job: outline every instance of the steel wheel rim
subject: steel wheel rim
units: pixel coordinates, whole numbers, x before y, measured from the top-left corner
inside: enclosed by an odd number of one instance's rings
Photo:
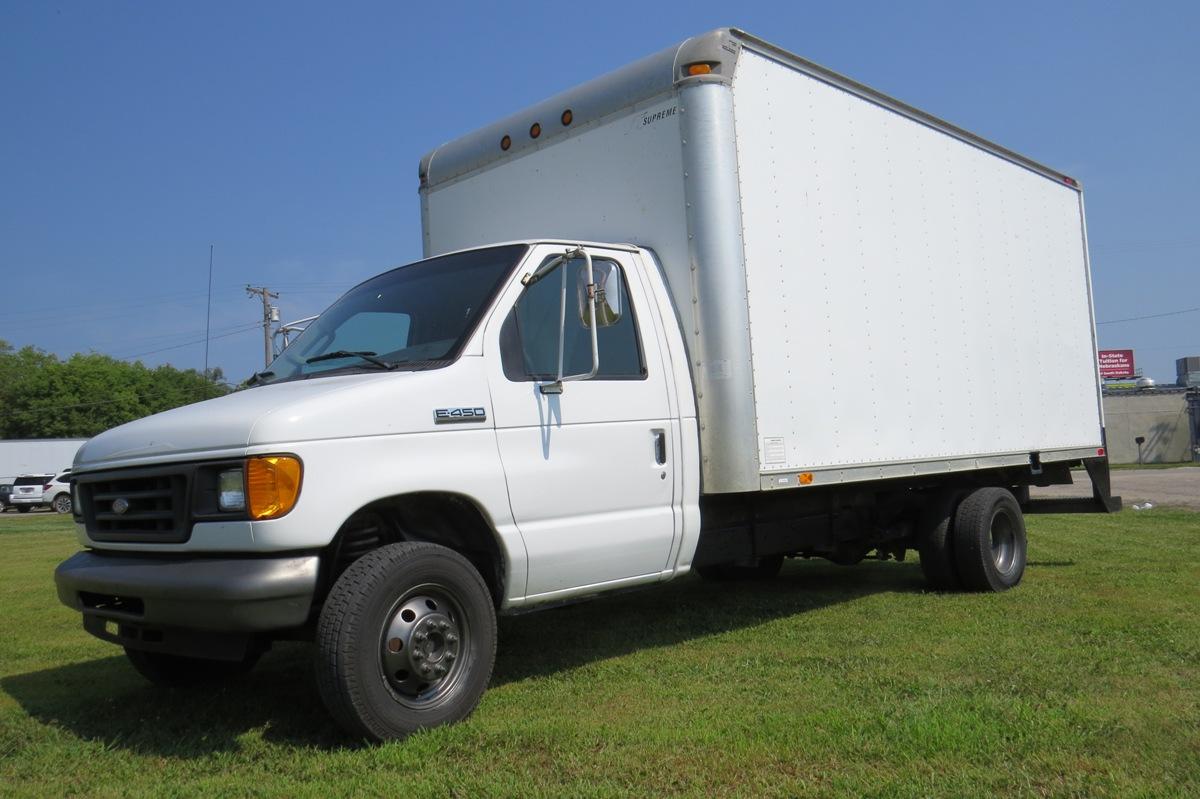
[[[1012,568],[1016,553],[1016,535],[1013,522],[1007,513],[998,510],[993,516],[990,527],[991,548],[993,561],[998,571],[1005,574]]]
[[[394,603],[385,618],[379,643],[380,660],[384,682],[396,701],[410,708],[427,709],[442,702],[463,679],[470,651],[470,629],[461,605],[447,587],[437,584],[423,584],[408,590]]]

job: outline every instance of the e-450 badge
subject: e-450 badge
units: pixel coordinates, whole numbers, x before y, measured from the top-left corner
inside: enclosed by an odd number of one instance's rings
[[[438,408],[433,411],[435,423],[483,422],[487,419],[486,409],[482,407],[455,407],[451,408]]]

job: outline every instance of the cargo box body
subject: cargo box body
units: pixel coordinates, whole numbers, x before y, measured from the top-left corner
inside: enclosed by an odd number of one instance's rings
[[[831,484],[1093,457],[1104,444],[1082,195],[1072,179],[736,30],[721,30],[659,53],[437,149],[420,163],[425,256],[501,241],[548,238],[632,243],[653,252],[661,267],[689,353],[701,433],[702,491],[717,493],[785,488],[805,483]]]

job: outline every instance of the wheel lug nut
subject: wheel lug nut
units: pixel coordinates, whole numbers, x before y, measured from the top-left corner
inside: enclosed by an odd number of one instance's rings
[[[425,641],[427,637],[425,632],[421,631],[417,631],[413,636],[415,640],[420,642]]]
[[[446,675],[446,669],[444,666],[440,666],[435,670],[438,677]]]
[[[424,653],[419,650],[414,650],[412,657],[414,660],[419,661],[424,660],[425,656]]]
[[[447,651],[443,657],[448,661],[452,661],[456,658],[456,654],[452,651]]]
[[[421,667],[421,672],[425,675],[429,675],[432,671],[431,667],[427,664],[426,664]]]
[[[445,636],[446,644],[453,644],[457,643],[458,639],[457,635],[450,633]]]

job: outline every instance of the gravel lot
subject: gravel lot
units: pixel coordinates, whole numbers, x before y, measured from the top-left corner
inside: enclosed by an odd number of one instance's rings
[[[1116,470],[1112,472],[1112,490],[1114,494],[1121,496],[1126,508],[1149,501],[1156,506],[1171,506],[1200,511],[1200,467],[1185,467],[1162,469]],[[1031,488],[1031,498],[1074,497],[1091,496],[1091,485],[1085,473],[1076,472],[1074,485]]]

